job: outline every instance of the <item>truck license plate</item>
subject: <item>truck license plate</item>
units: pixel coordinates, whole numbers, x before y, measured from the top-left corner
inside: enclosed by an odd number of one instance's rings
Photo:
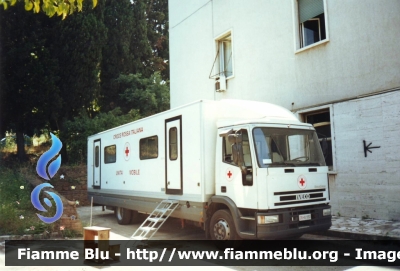
[[[299,221],[311,220],[311,214],[302,214],[304,215],[299,215]]]

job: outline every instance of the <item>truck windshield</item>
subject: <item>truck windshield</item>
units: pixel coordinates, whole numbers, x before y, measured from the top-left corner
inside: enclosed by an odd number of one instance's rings
[[[291,129],[287,128],[260,128],[253,128],[253,134],[258,163],[260,167],[276,167],[299,166],[325,166],[325,161],[323,156],[318,138],[314,130]]]

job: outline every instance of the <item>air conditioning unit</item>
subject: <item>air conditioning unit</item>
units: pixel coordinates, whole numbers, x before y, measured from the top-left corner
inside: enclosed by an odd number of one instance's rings
[[[221,92],[226,91],[226,79],[225,75],[221,74],[223,75],[220,75],[220,76],[216,78],[215,87],[215,91],[217,92]]]

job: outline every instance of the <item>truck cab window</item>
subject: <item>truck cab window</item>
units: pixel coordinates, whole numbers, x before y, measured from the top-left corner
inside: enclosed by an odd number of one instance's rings
[[[255,142],[258,165],[261,167],[292,166],[324,166],[325,164],[321,150],[317,145],[319,142],[315,131],[310,130],[275,128],[254,128],[253,133]]]
[[[223,161],[233,165],[239,167],[242,173],[242,179],[243,185],[253,185],[252,170],[252,163],[250,147],[249,139],[247,130],[242,129],[240,130],[222,137],[223,143]]]

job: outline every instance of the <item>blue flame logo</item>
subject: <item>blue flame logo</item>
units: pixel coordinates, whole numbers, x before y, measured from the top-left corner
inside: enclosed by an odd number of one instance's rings
[[[62,143],[61,142],[54,134],[50,133],[52,140],[52,144],[51,148],[40,157],[38,161],[36,169],[39,176],[47,180],[50,180],[56,173],[60,167],[61,163],[61,155],[59,155],[57,159],[52,162],[48,167],[48,171],[49,175],[47,174],[46,169],[47,163],[60,151],[62,147]]]
[[[52,217],[45,217],[39,214],[36,215],[44,222],[47,223],[52,223],[56,221],[62,216],[63,210],[63,205],[60,197],[56,194],[52,192],[46,191],[44,192],[48,194],[52,197],[56,204],[56,214]],[[39,185],[32,191],[31,196],[31,201],[34,207],[40,211],[47,212],[47,211],[42,205],[39,199],[39,195],[42,188],[47,187],[53,188],[52,184],[46,183],[42,183],[44,184]],[[50,208],[52,205],[51,201],[47,198],[45,198],[44,201]]]
[[[56,156],[62,147],[62,143],[54,134],[50,133],[52,140],[52,144],[51,148],[40,157],[38,161],[36,169],[39,176],[46,180],[50,180],[57,172],[60,167],[61,163],[61,154],[53,161],[49,165],[47,174],[46,168],[51,159]],[[56,214],[52,217],[45,217],[37,213],[37,215],[43,222],[48,223],[52,223],[58,220],[62,216],[63,210],[63,204],[61,198],[56,194],[52,192],[45,191],[45,193],[49,194],[56,203]],[[42,188],[48,187],[53,188],[52,184],[44,183],[39,185],[32,191],[31,196],[31,201],[34,207],[40,211],[47,212],[47,211],[42,205],[39,198],[40,193]],[[52,205],[51,201],[47,197],[44,200],[47,206],[51,207]]]

